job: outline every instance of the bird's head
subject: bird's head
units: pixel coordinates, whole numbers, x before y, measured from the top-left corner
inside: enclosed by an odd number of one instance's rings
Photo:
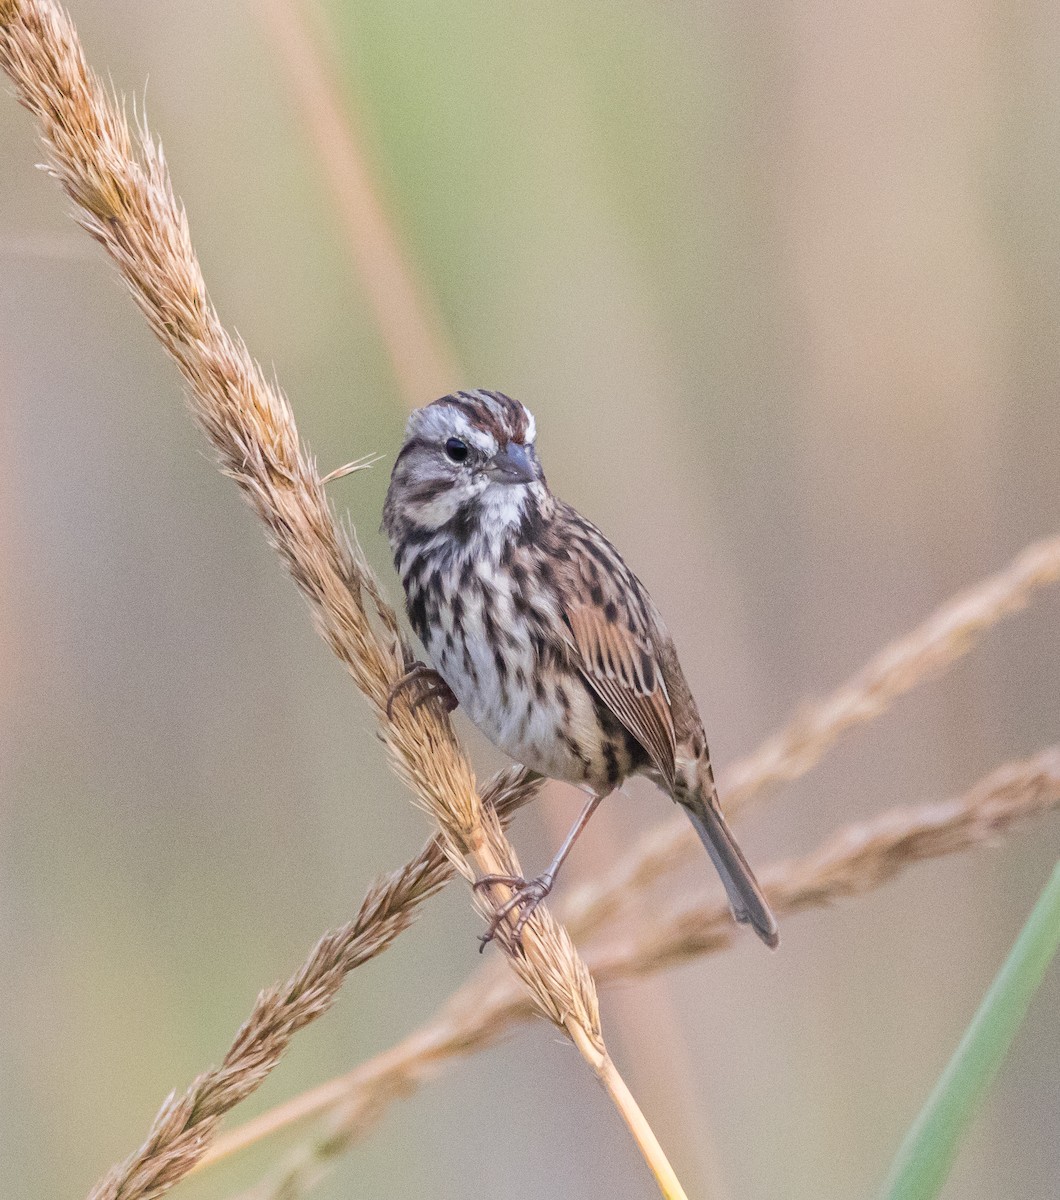
[[[499,392],[476,390],[451,394],[413,412],[407,425],[404,442],[393,469],[384,514],[384,527],[391,536],[398,526],[431,532],[451,524],[472,522],[488,532],[519,519],[529,496],[544,497],[545,483],[534,445],[536,430],[533,416],[522,404]]]

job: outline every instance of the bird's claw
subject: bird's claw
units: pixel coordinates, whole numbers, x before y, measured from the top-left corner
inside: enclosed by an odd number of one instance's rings
[[[511,928],[510,936],[513,943],[518,945],[524,928],[537,907],[551,891],[554,880],[546,874],[528,881],[522,877],[499,874],[491,874],[482,877],[473,883],[474,890],[500,885],[512,889],[512,893],[493,913],[486,931],[480,938],[480,954],[495,937],[510,914],[518,910],[519,915]]]
[[[410,688],[420,687],[419,694],[409,699],[409,706],[413,711],[431,699],[438,699],[448,714],[458,707],[459,701],[446,682],[437,671],[421,662],[416,662],[393,686],[388,694],[385,709],[388,720],[392,720],[394,703],[398,696]]]

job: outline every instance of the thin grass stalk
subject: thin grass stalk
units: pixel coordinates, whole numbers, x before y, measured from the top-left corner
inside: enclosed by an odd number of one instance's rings
[[[374,708],[393,769],[438,823],[444,853],[470,883],[476,874],[520,875],[519,864],[494,812],[484,807],[470,765],[439,705],[396,705],[392,717],[386,712],[387,697],[413,659],[394,614],[357,546],[333,520],[316,468],[301,444],[291,408],[281,390],[266,377],[241,340],[226,331],[209,298],[193,248],[185,212],[175,197],[162,151],[144,123],[133,134],[122,107],[88,67],[72,21],[55,0],[0,0],[0,66],[14,83],[18,99],[38,120],[50,171],[74,202],[76,219],[110,254],[148,323],[184,375],[190,408],[217,453],[222,471],[239,485],[308,603],[316,626]],[[568,935],[542,905],[527,924],[520,943],[510,935],[515,918],[503,923],[498,939],[512,967],[544,1013],[570,1036],[604,1084],[613,1070],[603,1041],[595,988]],[[666,1195],[681,1196],[665,1158],[643,1138],[643,1119],[631,1098],[610,1092]],[[99,1200],[162,1195],[177,1179],[172,1173],[135,1187],[113,1172],[93,1195]],[[505,897],[499,887],[497,899],[476,893],[475,906],[489,919]],[[189,1167],[196,1155],[189,1153],[180,1163]]]
[[[306,1193],[342,1153],[363,1138],[394,1101],[408,1097],[452,1060],[478,1052],[534,1016],[534,1008],[505,975],[494,968],[483,972],[455,993],[438,1015],[397,1045],[346,1074],[294,1098],[219,1139],[202,1165],[206,1166],[297,1122],[331,1113],[326,1132],[294,1150],[246,1200],[295,1200]],[[880,887],[916,863],[998,843],[1013,830],[1060,808],[1060,748],[1057,744],[1028,760],[1005,764],[958,799],[893,810],[838,831],[817,850],[801,859],[774,864],[758,874],[775,912],[789,915],[859,896]],[[673,903],[659,918],[631,930],[623,919],[609,923],[602,937],[584,950],[585,959],[599,984],[616,984],[726,949],[738,934],[725,900],[703,892]]]
[[[993,625],[1025,608],[1037,591],[1060,581],[1060,535],[1031,544],[1001,570],[947,600],[911,632],[883,647],[862,669],[823,700],[803,706],[785,728],[719,776],[719,793],[730,817],[775,785],[801,778],[817,764],[843,734],[882,715],[896,700],[919,684],[938,676],[970,651]],[[565,925],[581,942],[648,886],[700,852],[700,845],[688,821],[680,817],[667,821],[638,840],[608,871],[574,889],[557,911]]]

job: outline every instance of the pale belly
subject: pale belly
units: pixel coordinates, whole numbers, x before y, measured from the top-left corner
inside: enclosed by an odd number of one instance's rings
[[[577,673],[540,665],[525,619],[516,614],[509,592],[491,582],[489,589],[462,588],[463,610],[456,630],[445,614],[426,648],[431,661],[456,696],[465,715],[497,747],[518,762],[548,777],[599,787],[608,779],[595,700]]]

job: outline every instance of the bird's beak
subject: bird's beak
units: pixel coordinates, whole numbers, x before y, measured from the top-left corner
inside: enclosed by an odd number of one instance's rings
[[[530,452],[526,446],[510,441],[507,446],[493,457],[487,471],[498,483],[509,484],[531,483],[537,479],[537,469]]]

